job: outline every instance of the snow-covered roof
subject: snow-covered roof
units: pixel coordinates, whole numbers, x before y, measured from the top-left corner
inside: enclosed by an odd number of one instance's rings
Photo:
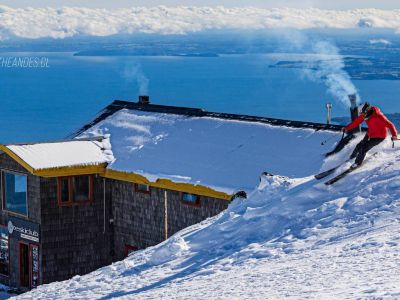
[[[149,182],[161,184],[159,180],[166,179],[176,183],[184,183],[199,187],[208,187],[215,191],[224,193],[227,197],[240,190],[251,191],[258,183],[260,175],[265,172],[293,177],[304,177],[318,172],[325,153],[329,151],[340,136],[339,132],[332,130],[323,130],[323,124],[318,124],[206,112],[201,110],[148,105],[144,107],[128,106],[123,101],[124,108],[119,107],[119,103],[113,103],[98,117],[80,131],[76,139],[54,142],[0,146],[0,150],[5,151],[31,172],[40,176],[65,176],[52,171],[45,173],[50,169],[94,166],[92,173],[104,173],[106,177],[125,180],[125,173],[142,176]],[[75,175],[69,168],[67,175]],[[136,182],[138,177],[128,178]],[[321,141],[327,141],[322,147]],[[103,164],[107,164],[106,170]]]
[[[33,169],[36,170],[40,170],[54,168],[84,166],[97,165],[109,162],[113,159],[109,146],[108,139],[101,140],[103,141],[87,140],[78,140],[54,142],[42,143],[25,144],[9,145],[3,146],[3,150],[10,151]]]
[[[210,117],[201,117],[178,114],[143,111],[132,109],[122,109],[97,122],[83,132],[79,137],[88,137],[109,134],[111,146],[115,160],[106,167],[112,170],[139,174],[153,182],[159,179],[168,179],[176,182],[207,186],[216,190],[231,194],[242,189],[250,192],[258,183],[260,174],[264,171],[294,177],[303,177],[318,171],[324,157],[323,153],[328,151],[336,140],[334,136],[340,137],[340,133],[332,131],[276,126],[255,122],[232,120]],[[321,142],[330,139],[325,145],[321,147]]]

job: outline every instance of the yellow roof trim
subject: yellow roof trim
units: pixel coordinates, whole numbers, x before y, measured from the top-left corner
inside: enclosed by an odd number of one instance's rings
[[[140,175],[133,173],[118,171],[110,169],[106,169],[104,174],[102,176],[106,177],[107,178],[118,180],[142,184],[150,185],[151,183],[148,179],[141,175]]]
[[[154,182],[149,181],[148,179],[143,176],[138,174],[106,169],[105,173],[100,175],[107,178],[124,181],[136,183],[141,184],[145,184],[154,187],[171,190],[200,195],[215,198],[226,200],[230,201],[233,196],[226,193],[217,191],[208,187],[201,185],[195,185],[188,183],[177,183],[172,181],[168,179],[158,179]]]
[[[232,196],[223,192],[220,192],[205,186],[201,185],[195,185],[187,183],[177,183],[172,181],[168,179],[157,179],[155,183],[151,183],[150,186],[162,188],[184,192],[194,194],[217,198],[231,201]]]
[[[104,163],[102,164],[82,166],[73,166],[67,167],[53,168],[38,170],[34,170],[33,174],[38,176],[45,177],[54,177],[73,176],[77,175],[98,174],[103,174],[107,165],[108,164]]]

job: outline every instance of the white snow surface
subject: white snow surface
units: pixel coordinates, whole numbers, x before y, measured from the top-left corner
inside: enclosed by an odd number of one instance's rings
[[[15,299],[220,299],[400,299],[400,175],[400,150],[391,148],[389,141],[372,150],[380,152],[374,157],[368,158],[363,166],[329,188],[311,176],[296,179],[280,176],[263,176],[260,184],[249,196],[247,200],[237,199],[232,202],[226,211],[201,223],[182,230],[163,243],[132,254],[124,260],[102,268],[84,276],[76,276],[69,280],[41,286],[31,292],[21,295]],[[351,143],[342,153],[328,159],[321,165],[321,170],[345,160],[357,140]]]
[[[149,180],[153,182],[160,178],[169,179],[175,182],[191,183],[195,185],[200,184],[231,194],[240,190],[251,191],[258,185],[260,173],[267,171],[271,173],[295,177],[302,177],[317,172],[324,158],[322,153],[331,148],[334,142],[340,139],[341,133],[328,131],[316,131],[312,129],[304,129],[274,126],[260,123],[228,120],[218,118],[196,117],[124,109],[113,114],[84,133],[82,137],[95,136],[109,134],[115,160],[107,167],[113,170],[136,173],[144,176]],[[322,147],[321,142],[331,139]]]
[[[204,31],[233,30],[258,30],[280,28],[306,29],[311,28],[388,28],[395,29],[400,29],[400,10],[361,9],[347,10],[331,10],[312,8],[303,9],[289,8],[280,8],[266,9],[254,7],[236,7],[231,8],[222,6],[210,7],[178,6],[135,7],[116,9],[93,9],[81,7],[39,8],[13,8],[0,5],[0,40],[10,39],[15,37],[32,39],[49,37],[59,39],[77,36],[108,36],[122,34],[147,33],[162,34],[185,34]]]
[[[94,165],[111,162],[113,158],[112,152],[107,138],[100,142],[83,140],[57,142],[11,145],[5,146],[36,170],[65,167]]]

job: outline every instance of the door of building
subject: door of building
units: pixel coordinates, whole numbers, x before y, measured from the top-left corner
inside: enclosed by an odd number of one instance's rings
[[[20,275],[20,286],[23,287],[29,287],[30,270],[29,265],[29,248],[28,244],[23,243],[19,243],[19,255]]]

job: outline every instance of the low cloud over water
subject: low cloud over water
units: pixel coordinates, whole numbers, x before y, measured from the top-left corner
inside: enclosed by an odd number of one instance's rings
[[[74,7],[52,8],[20,8],[16,9],[5,6],[0,6],[0,41],[15,37],[32,39],[49,37],[59,39],[77,36],[106,36],[122,34],[144,33],[167,34],[184,34],[196,32],[226,29],[244,29],[255,30],[260,29],[283,28],[308,29],[313,28],[389,28],[397,30],[400,28],[400,10],[361,9],[342,11],[317,9],[313,8],[307,9],[284,8],[266,9],[251,7],[244,8],[208,7],[188,7],[184,6],[172,7],[161,6],[153,7],[136,7],[120,9],[94,9]]]

